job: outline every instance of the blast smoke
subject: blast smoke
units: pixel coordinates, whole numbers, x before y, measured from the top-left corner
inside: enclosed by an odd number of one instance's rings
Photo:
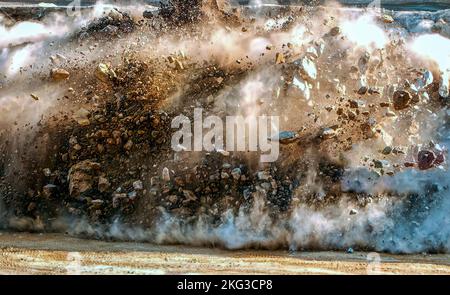
[[[384,48],[388,41],[387,37],[385,33],[381,28],[376,25],[374,20],[375,16],[368,14],[359,17],[355,20],[346,21],[342,24],[342,28],[343,34],[347,36],[350,41],[355,43],[359,46],[363,46],[367,48]]]

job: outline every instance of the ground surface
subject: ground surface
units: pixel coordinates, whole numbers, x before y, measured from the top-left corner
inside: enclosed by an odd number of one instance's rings
[[[180,246],[160,246],[148,244],[108,242],[77,239],[58,234],[21,234],[4,233],[0,234],[0,274],[65,274],[69,273],[94,274],[366,274],[368,268],[377,272],[377,265],[368,261],[368,253],[358,252],[351,254],[340,252],[304,252],[290,253],[286,251],[230,251]],[[380,254],[381,260],[379,271],[386,274],[450,274],[450,255],[396,255]]]

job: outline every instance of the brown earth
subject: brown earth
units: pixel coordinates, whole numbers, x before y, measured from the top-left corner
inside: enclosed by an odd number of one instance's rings
[[[217,249],[187,247],[183,246],[163,246],[139,243],[109,242],[79,239],[59,234],[0,233],[0,274],[189,274],[287,274],[291,275],[300,274],[366,274],[372,269],[372,273],[391,274],[450,274],[450,255],[393,255],[380,253],[381,262],[378,269],[368,255],[373,253],[357,252],[350,254],[339,252],[300,252],[290,253],[286,251],[229,251]],[[81,266],[78,271],[77,265]]]

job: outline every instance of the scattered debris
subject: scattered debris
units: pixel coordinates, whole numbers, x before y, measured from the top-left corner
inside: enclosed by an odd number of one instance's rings
[[[305,29],[298,27],[305,11],[285,11],[274,19],[269,33],[260,27],[260,20],[248,19],[245,10],[202,10],[204,2],[175,0],[163,3],[161,9],[144,11],[141,21],[115,9],[107,10],[102,16],[90,22],[71,40],[63,41],[43,56],[47,62],[42,73],[35,67],[22,67],[20,74],[27,78],[42,77],[41,82],[49,84],[48,95],[55,89],[62,89],[48,99],[31,105],[43,107],[33,124],[23,121],[29,110],[16,120],[8,118],[1,133],[3,157],[0,167],[21,181],[20,192],[14,191],[15,186],[8,177],[1,178],[0,195],[18,204],[17,213],[32,218],[40,216],[49,221],[59,212],[72,216],[83,217],[96,224],[107,224],[118,216],[127,224],[151,227],[161,212],[180,219],[183,227],[200,215],[219,224],[225,212],[242,212],[258,205],[272,218],[285,218],[298,203],[320,209],[339,203],[342,195],[351,200],[350,220],[354,221],[366,211],[365,204],[387,196],[367,193],[373,180],[387,175],[394,177],[406,170],[444,169],[446,149],[437,145],[424,146],[421,138],[423,118],[440,127],[443,135],[446,127],[439,123],[445,115],[444,98],[448,97],[448,76],[442,73],[439,82],[427,68],[431,63],[420,62],[407,54],[405,43],[394,39],[381,49],[368,46],[349,46],[348,34],[336,19],[328,19],[318,31],[314,26]],[[222,118],[236,114],[279,115],[282,131],[277,136],[281,145],[278,160],[273,163],[261,163],[255,160],[259,154],[245,149],[236,153],[219,146],[211,151],[173,151],[171,147],[172,119],[181,114],[190,118],[193,108],[204,108],[209,114]],[[370,172],[368,179],[358,179],[357,190],[342,188],[348,174],[355,169],[354,162]],[[208,31],[208,25],[219,23],[235,48],[220,45]],[[18,133],[23,134],[24,147],[13,146]],[[12,88],[9,76],[1,85],[1,90]],[[394,23],[393,17],[384,15],[384,23]],[[20,156],[13,159],[9,152],[17,149]],[[15,161],[20,164],[15,172],[9,165]],[[48,72],[52,80],[66,83],[49,83]],[[291,19],[283,14],[295,15]],[[387,30],[394,26],[382,26]]]

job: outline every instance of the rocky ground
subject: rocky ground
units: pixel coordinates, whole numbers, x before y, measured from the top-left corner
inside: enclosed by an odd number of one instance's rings
[[[435,208],[442,208],[448,199],[447,185],[433,180],[445,176],[446,161],[448,74],[442,67],[442,59],[410,54],[409,33],[390,13],[370,13],[370,21],[357,22],[363,11],[335,12],[323,7],[299,6],[256,11],[228,6],[221,1],[178,1],[156,10],[145,10],[139,14],[119,9],[108,9],[93,17],[83,16],[83,23],[60,38],[43,34],[43,39],[10,38],[3,63],[10,70],[18,59],[8,60],[10,52],[24,48],[40,59],[22,65],[14,72],[5,71],[0,90],[2,99],[0,106],[8,115],[0,120],[0,151],[0,194],[3,208],[0,226],[18,231],[57,232],[106,239],[143,240],[162,243],[212,244],[229,248],[223,226],[244,216],[251,216],[242,224],[232,222],[243,239],[236,247],[316,249],[346,249],[351,247],[399,252],[447,252],[449,236],[419,242],[420,246],[399,246],[425,224]],[[261,165],[258,152],[175,152],[171,149],[172,119],[182,113],[192,118],[194,106],[219,116],[257,114],[277,115],[282,119],[279,161]],[[314,220],[315,212],[327,212],[339,221],[329,227],[314,223],[304,239],[295,236],[299,209],[308,211],[300,220]],[[444,13],[430,28],[433,38],[444,38],[449,19]],[[355,28],[377,28],[370,45],[345,22],[347,18],[356,21]],[[389,224],[371,218],[373,205],[396,200],[402,201],[382,209]],[[409,224],[400,236],[392,226],[398,218]],[[12,30],[22,20],[4,17],[5,31]],[[420,175],[420,188],[402,189],[416,182],[416,175]],[[369,240],[355,237],[359,230],[370,236]],[[241,233],[257,229],[257,237]],[[50,27],[46,20],[57,21],[56,17],[39,20]],[[437,224],[448,223],[447,219],[439,217]],[[343,239],[335,243],[334,235]]]

